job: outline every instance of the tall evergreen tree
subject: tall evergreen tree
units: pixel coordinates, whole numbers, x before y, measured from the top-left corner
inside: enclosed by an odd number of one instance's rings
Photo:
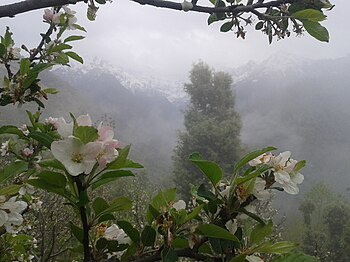
[[[174,180],[178,190],[184,198],[189,196],[190,184],[199,185],[205,182],[203,175],[193,165],[189,160],[190,153],[199,152],[206,159],[219,163],[225,173],[228,174],[232,172],[234,163],[238,160],[241,150],[240,140],[241,120],[234,108],[235,103],[232,88],[233,82],[232,78],[229,74],[222,72],[216,72],[203,62],[196,63],[190,72],[190,83],[185,84],[185,91],[190,95],[190,103],[189,107],[185,112],[184,123],[186,131],[180,132],[177,146],[174,153]]]

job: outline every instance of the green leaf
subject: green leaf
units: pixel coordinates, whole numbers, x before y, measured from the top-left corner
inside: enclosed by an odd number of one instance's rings
[[[69,222],[69,226],[73,235],[74,235],[79,242],[83,243],[83,234],[84,236],[83,230],[79,227],[75,225],[71,222]]]
[[[99,223],[106,221],[114,220],[116,219],[113,214],[107,213],[102,215],[101,215],[98,220],[98,224]]]
[[[329,35],[328,30],[317,22],[311,21],[305,20],[307,21],[302,21],[305,29],[310,35],[320,41],[325,42],[329,42]]]
[[[32,69],[32,72],[37,74],[53,66],[53,64],[49,63],[41,63],[34,65]]]
[[[99,250],[99,251],[104,249],[106,248],[108,244],[108,240],[104,238],[101,238],[97,240],[96,245],[97,250]]]
[[[128,198],[124,197],[117,197],[119,198],[115,198],[110,204],[110,208],[107,209],[106,212],[110,212],[123,211],[128,210],[132,207],[132,203]]]
[[[212,13],[212,15],[211,13],[208,19],[208,25],[212,24],[212,23],[221,20],[217,18],[216,13]]]
[[[28,137],[32,138],[37,141],[41,144],[49,149],[51,148],[51,145],[54,140],[51,136],[45,133],[34,131],[29,133]]]
[[[73,47],[70,45],[66,44],[62,43],[62,44],[55,45],[51,50],[51,52],[60,52],[64,50],[70,49]]]
[[[175,201],[176,195],[176,190],[174,187],[173,189],[169,189],[164,191],[159,192],[152,200],[146,215],[147,219],[147,220],[150,224],[155,217],[155,214],[157,214],[160,207],[168,207],[169,203]],[[149,209],[152,208],[152,210]]]
[[[24,76],[25,75],[30,71],[30,63],[31,63],[29,59],[21,59],[20,64],[20,75]]]
[[[105,184],[109,183],[118,179],[122,177],[133,176],[135,175],[130,171],[128,170],[108,170],[108,171],[99,176],[97,180],[96,181],[92,183],[92,189],[94,190],[99,187]]]
[[[253,230],[250,235],[250,240],[252,244],[258,244],[262,242],[265,238],[266,237],[272,233],[273,225],[272,220],[271,219],[267,224],[257,224]]]
[[[21,130],[20,130],[15,126],[3,126],[1,127],[0,128],[0,134],[11,134],[18,135],[20,137],[25,137],[25,136]]]
[[[197,192],[198,196],[202,197],[210,201],[216,202],[220,200],[216,197],[216,195],[211,192],[211,191],[206,188],[204,184],[201,184],[200,187],[199,187]]]
[[[56,63],[60,64],[65,65],[69,63],[69,58],[66,54],[62,53],[59,53],[56,58],[55,61]]]
[[[96,128],[89,126],[79,126],[74,129],[74,136],[78,138],[85,144],[95,141],[98,139],[98,132]]]
[[[52,168],[61,170],[65,172],[66,172],[66,170],[62,163],[55,159],[45,159],[47,160],[43,160],[39,162],[39,164],[41,167],[48,168]]]
[[[318,22],[325,20],[327,16],[324,15],[321,11],[314,9],[306,9],[299,11],[292,14],[292,18],[293,17],[299,20],[304,21],[302,20],[307,20],[311,21]]]
[[[178,257],[174,251],[175,250],[171,247],[169,248],[170,247],[166,247],[162,250],[161,254],[162,260],[162,262],[176,262],[178,261]]]
[[[250,161],[263,154],[270,151],[276,150],[278,148],[272,147],[267,147],[261,150],[254,151],[247,154],[240,160],[235,164],[234,170],[234,174],[238,173],[238,171]]]
[[[6,166],[1,170],[0,171],[0,183],[2,183],[11,178],[17,175],[26,171],[27,171],[28,167],[27,163],[26,163],[22,161],[15,161],[17,162],[13,162]]]
[[[266,253],[277,254],[282,254],[287,253],[297,248],[298,246],[298,244],[292,243],[287,241],[283,241],[281,242],[274,243],[270,242],[264,243],[259,246],[255,248],[254,247],[254,252]]]
[[[306,166],[306,161],[304,160],[299,161],[295,166],[294,169],[295,172],[301,171],[300,170]]]
[[[255,30],[261,30],[263,28],[264,22],[261,21],[257,23],[255,27]]]
[[[304,254],[300,252],[292,252],[294,253],[289,253],[278,257],[271,261],[274,262],[315,262],[320,261],[314,257]]]
[[[65,52],[66,55],[82,64],[84,63],[83,58],[76,53],[71,51],[67,52]]]
[[[184,222],[185,223],[193,219],[198,216],[202,209],[204,205],[200,205],[198,206],[192,210],[192,212],[187,215]]]
[[[247,255],[243,254],[240,255],[235,257],[230,260],[229,262],[242,262],[246,261],[245,259]]]
[[[220,180],[221,180],[222,176],[222,171],[218,164],[215,163],[210,161],[204,160],[203,161],[199,153],[192,153],[190,157],[190,161],[196,165],[202,172],[204,175],[208,177],[208,178],[215,187]]]
[[[4,188],[1,188],[0,191],[0,195],[11,196],[16,195],[21,187],[23,186],[21,185],[11,185]]]
[[[240,208],[238,211],[250,217],[260,223],[264,225],[266,224],[263,219],[262,219],[257,215],[248,211],[244,208]]]
[[[138,244],[140,241],[140,234],[137,229],[134,228],[131,223],[130,223],[126,221],[118,221],[117,224],[120,228],[124,230],[124,231],[130,238],[134,243]]]
[[[148,208],[146,216],[148,223],[150,223],[151,224],[153,220],[157,218],[160,214],[157,209],[155,209],[152,205],[148,205]]]
[[[257,169],[252,172],[251,172],[247,175],[243,177],[239,177],[233,182],[237,185],[239,185],[257,177],[262,174],[271,169],[272,169],[272,167],[267,165],[262,165],[257,168]]]
[[[231,30],[233,26],[234,25],[232,21],[230,21],[225,23],[220,27],[220,31],[223,32],[227,32]]]
[[[47,89],[43,89],[42,91],[48,94],[58,94],[59,92],[57,89],[53,88],[45,88]]]
[[[93,201],[92,205],[95,215],[96,216],[97,216],[104,211],[110,207],[108,203],[103,198],[99,197],[98,197]]]
[[[72,41],[75,41],[84,39],[86,37],[82,36],[73,35],[68,37],[64,40],[64,44],[65,43]]]
[[[46,191],[55,193],[64,197],[70,200],[66,193],[65,194],[66,179],[64,175],[60,173],[48,171],[42,171],[37,177],[29,179],[27,183],[35,187],[46,190]]]
[[[126,162],[130,149],[131,145],[128,145],[126,146],[117,153],[119,153],[118,158],[107,165],[107,168],[110,169],[119,169],[124,168]]]
[[[200,225],[197,229],[198,233],[205,236],[214,238],[230,240],[239,243],[239,241],[237,237],[226,230],[225,229],[213,224],[202,224],[204,225]]]
[[[1,42],[0,44],[0,57],[3,57],[6,53],[6,48]]]
[[[106,4],[106,0],[95,0],[97,3],[102,4]]]
[[[79,30],[85,32],[87,32],[85,28],[77,24],[74,24],[74,27]]]

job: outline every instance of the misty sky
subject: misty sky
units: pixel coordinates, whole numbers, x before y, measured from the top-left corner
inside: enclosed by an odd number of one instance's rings
[[[319,42],[308,36],[300,37],[293,35],[288,39],[279,41],[269,45],[266,36],[259,32],[254,32],[253,27],[248,30],[246,40],[239,39],[232,33],[219,33],[220,24],[207,26],[208,15],[189,12],[188,13],[145,6],[126,0],[119,0],[101,7],[95,22],[89,22],[85,17],[86,7],[83,3],[72,7],[78,14],[79,23],[85,27],[88,31],[86,39],[74,45],[74,49],[87,61],[91,61],[95,58],[111,63],[117,67],[167,78],[181,80],[186,79],[192,63],[200,59],[219,69],[231,68],[242,65],[250,60],[262,61],[272,54],[279,52],[284,52],[303,57],[314,59],[345,56],[350,53],[349,48],[350,35],[346,23],[347,12],[350,8],[350,1],[342,0],[332,0],[336,6],[331,12],[327,12],[328,19],[324,24],[330,32],[331,40],[329,44]],[[14,33],[17,44],[27,43],[32,48],[40,39],[39,32],[44,32],[47,26],[42,21],[43,10],[39,10],[19,15],[13,19],[6,18],[0,20],[1,30],[5,31],[5,26],[9,25]],[[2,0],[1,3],[12,3],[16,0]]]

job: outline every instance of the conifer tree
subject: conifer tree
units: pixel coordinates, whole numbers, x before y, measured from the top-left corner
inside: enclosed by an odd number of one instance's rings
[[[226,174],[231,173],[235,162],[239,157],[241,151],[240,138],[241,122],[239,114],[234,109],[235,104],[232,86],[233,82],[232,78],[229,74],[222,72],[216,72],[203,62],[196,63],[190,72],[190,82],[185,85],[185,90],[190,97],[190,104],[188,108],[185,112],[184,121],[185,131],[180,132],[178,143],[174,153],[174,180],[178,190],[185,198],[189,196],[190,184],[199,185],[206,182],[203,176],[188,159],[191,153],[196,152],[200,153],[204,159],[214,161],[220,164]]]

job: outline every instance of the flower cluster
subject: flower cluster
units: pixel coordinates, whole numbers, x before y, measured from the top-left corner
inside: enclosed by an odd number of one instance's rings
[[[64,12],[60,11],[57,10],[57,8],[45,9],[44,12],[43,18],[45,22],[54,24],[55,25],[63,25],[63,24],[67,26],[67,29],[76,29],[75,25],[77,21],[77,19],[75,16],[76,12],[72,10],[66,6],[63,6],[63,8]]]
[[[261,164],[264,164],[272,167],[272,169],[274,176],[274,180],[289,194],[298,194],[299,192],[298,184],[302,183],[304,179],[303,175],[299,173],[300,168],[298,166],[298,161],[291,158],[291,151],[286,151],[276,156],[272,154],[263,154],[249,162],[249,166],[257,166]],[[263,182],[260,182],[259,191],[261,192]],[[259,196],[255,195],[257,198]]]
[[[112,162],[118,156],[118,152],[116,149],[118,145],[118,140],[113,139],[114,135],[113,128],[100,124],[97,129],[92,126],[92,122],[89,115],[81,115],[76,119],[76,123],[68,123],[62,117],[52,124],[57,127],[57,130],[63,139],[52,143],[51,147],[51,151],[54,157],[61,162],[72,176],[77,176],[82,173],[89,174],[96,165],[99,170],[104,169],[108,163]],[[88,137],[90,135],[90,140],[88,141],[84,138]],[[77,130],[81,131],[80,134]]]
[[[5,226],[6,231],[9,233],[15,233],[14,226],[18,226],[22,224],[23,222],[23,218],[21,213],[27,208],[27,203],[23,201],[17,201],[15,196],[11,198],[6,201],[6,200],[5,196],[0,196],[0,227]]]

